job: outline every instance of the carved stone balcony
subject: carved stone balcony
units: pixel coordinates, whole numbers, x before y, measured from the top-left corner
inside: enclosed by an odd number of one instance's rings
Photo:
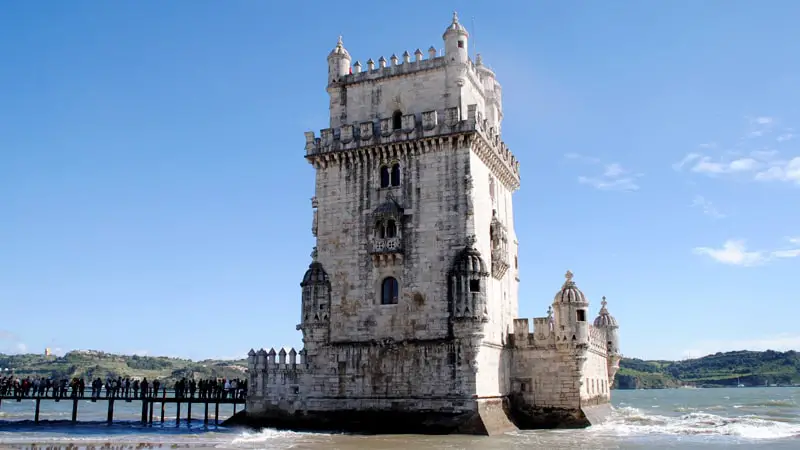
[[[492,276],[497,279],[502,279],[506,273],[510,266],[508,261],[508,257],[507,252],[499,250],[495,251],[493,249],[491,261],[492,271]]]
[[[370,251],[373,261],[377,265],[387,265],[401,263],[403,259],[403,245],[401,237],[382,238],[377,238],[373,239],[370,246]]]

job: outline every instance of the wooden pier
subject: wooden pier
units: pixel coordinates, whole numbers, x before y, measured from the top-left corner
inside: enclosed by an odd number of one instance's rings
[[[213,404],[213,421],[214,425],[219,425],[219,404],[233,404],[233,414],[236,414],[238,405],[244,405],[246,400],[242,398],[235,398],[209,397],[205,398],[168,396],[166,391],[162,391],[161,396],[134,397],[130,396],[126,397],[120,396],[115,397],[67,396],[58,397],[48,396],[18,396],[10,395],[0,396],[0,410],[4,401],[22,402],[22,400],[35,400],[35,405],[33,421],[39,424],[41,404],[43,401],[62,402],[72,402],[71,422],[78,423],[78,406],[81,401],[100,402],[107,402],[108,406],[106,420],[108,424],[113,423],[115,402],[141,402],[141,424],[153,424],[155,405],[160,405],[160,423],[164,422],[166,404],[172,403],[176,405],[176,425],[180,424],[181,418],[181,405],[186,404],[186,420],[189,424],[192,420],[192,406],[199,404],[204,406],[203,422],[207,427],[210,417],[209,406]]]

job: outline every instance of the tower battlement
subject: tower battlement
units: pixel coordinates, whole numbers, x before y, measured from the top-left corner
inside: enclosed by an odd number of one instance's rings
[[[397,116],[378,117],[374,120],[361,122],[357,124],[347,124],[340,127],[322,129],[318,138],[312,130],[305,133],[305,144],[306,158],[313,164],[325,164],[353,156],[351,152],[372,147],[379,153],[389,148],[425,152],[435,150],[443,145],[440,138],[453,137],[467,134],[477,136],[475,149],[479,155],[487,160],[487,165],[494,168],[504,182],[514,190],[518,189],[520,184],[519,162],[511,151],[501,139],[499,132],[483,115],[476,104],[467,105],[467,118],[462,120],[460,107],[450,107],[440,111],[434,110],[400,116],[399,126],[395,127]]]

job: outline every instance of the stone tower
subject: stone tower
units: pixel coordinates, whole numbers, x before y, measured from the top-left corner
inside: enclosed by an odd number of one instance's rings
[[[341,38],[328,56],[328,92],[330,96],[330,127],[322,130],[319,137],[306,132],[306,158],[316,170],[313,230],[316,240],[315,258],[303,281],[303,314],[298,329],[303,330],[306,355],[313,365],[331,357],[329,352],[349,354],[354,347],[366,352],[376,342],[391,343],[436,360],[435,367],[452,367],[431,375],[441,384],[435,388],[419,384],[419,372],[383,359],[382,368],[363,369],[336,355],[331,367],[370,380],[354,383],[373,394],[376,370],[381,373],[380,389],[417,395],[425,391],[447,392],[454,395],[495,397],[506,394],[507,359],[502,350],[518,309],[517,247],[513,221],[512,193],[520,187],[518,163],[499,137],[502,114],[501,90],[493,72],[480,61],[473,62],[468,55],[469,34],[455,15],[443,35],[444,55],[431,47],[425,60],[420,50],[386,58],[353,64]]]
[[[300,283],[303,350],[251,350],[248,361],[247,419],[263,426],[298,429],[394,432],[454,432],[486,434],[513,428],[510,418],[528,427],[594,424],[600,413],[587,407],[608,404],[610,379],[618,366],[616,323],[603,307],[598,328],[586,322],[588,300],[575,286],[570,272],[548,318],[534,318],[534,333],[530,334],[528,319],[518,319],[518,246],[515,235],[512,194],[520,187],[519,163],[501,140],[502,91],[493,71],[484,65],[480,56],[469,57],[469,34],[455,14],[443,34],[443,55],[431,46],[425,59],[421,50],[383,57],[353,62],[341,38],[327,57],[330,127],[305,134],[305,157],[315,170],[312,231],[316,239],[311,262]]]

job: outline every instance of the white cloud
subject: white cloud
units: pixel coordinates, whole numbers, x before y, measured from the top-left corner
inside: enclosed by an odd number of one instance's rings
[[[779,142],[786,142],[793,139],[795,136],[793,133],[789,132],[777,136],[776,141]]]
[[[716,174],[739,173],[752,171],[762,166],[761,162],[751,157],[747,157],[728,160],[721,159],[715,160],[708,156],[701,155],[694,153],[690,153],[679,162],[672,166],[678,170],[682,169],[684,166],[691,165],[690,171],[698,173],[702,173],[711,175]]]
[[[760,116],[762,117],[758,117],[754,118],[752,122],[758,125],[768,125],[773,123],[773,118],[764,116]]]
[[[150,353],[149,352],[148,350],[134,350],[129,353],[131,355],[142,356],[146,356]]]
[[[800,335],[794,334],[780,334],[757,339],[739,340],[715,340],[699,342],[695,344],[692,348],[684,352],[685,358],[697,358],[719,352],[723,352],[740,350],[761,351],[772,350],[777,351],[800,350]]]
[[[635,180],[643,174],[633,174],[618,163],[603,164],[602,174],[597,176],[578,176],[579,183],[588,185],[600,190],[629,191],[637,191],[639,187]],[[565,158],[575,161],[596,165],[602,164],[599,159],[585,156],[574,153],[567,153]]]
[[[800,239],[794,238],[787,239],[791,245],[787,248],[771,250],[749,250],[746,248],[745,241],[736,239],[728,240],[723,244],[721,248],[703,247],[697,247],[693,249],[693,253],[709,257],[718,262],[723,264],[747,267],[757,266],[765,263],[771,260],[793,258],[800,256]]]
[[[763,263],[765,259],[763,253],[759,251],[747,251],[744,240],[727,240],[721,248],[717,249],[709,247],[699,247],[692,249],[695,254],[708,256],[718,262],[725,264],[743,266],[753,266]]]
[[[702,196],[698,195],[693,198],[692,207],[696,207],[701,209],[705,215],[716,219],[720,219],[726,217],[726,216],[717,209],[714,204]]]
[[[28,348],[26,344],[21,342],[17,342],[15,345],[15,348],[18,353],[26,353],[28,352]]]
[[[755,174],[755,179],[761,181],[780,181],[800,184],[800,157],[795,157],[787,161],[773,161],[768,168]]]

